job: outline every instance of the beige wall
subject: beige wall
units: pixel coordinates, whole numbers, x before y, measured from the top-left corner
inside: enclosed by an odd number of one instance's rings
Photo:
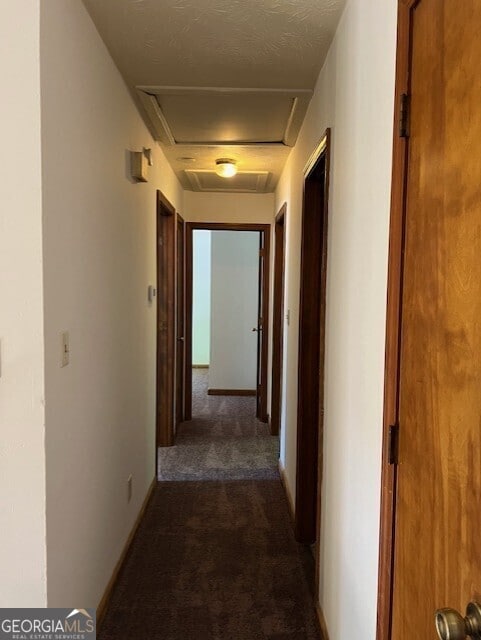
[[[44,396],[43,361],[41,195],[39,36],[39,0],[24,2],[0,2],[0,73],[3,89],[0,105],[0,126],[2,145],[0,160],[0,484],[0,607],[44,607],[46,603]]]
[[[205,193],[184,191],[184,214],[186,221],[201,222],[265,223],[271,224],[274,217],[274,194],[259,194]]]
[[[182,190],[158,146],[153,143],[115,66],[80,0],[49,0],[41,4],[41,51],[44,239],[47,495],[48,606],[96,606],[110,577],[154,475],[155,305],[147,305],[147,285],[155,283],[155,188],[160,188],[176,207],[182,208]],[[141,150],[143,146],[154,148],[154,163],[148,183],[135,184],[129,179],[128,150]],[[60,369],[60,331],[70,331],[70,365]],[[133,499],[127,503],[127,477],[133,474]]]
[[[286,332],[285,395],[281,443],[281,459],[286,471],[291,494],[295,495],[298,331],[301,219],[303,170],[307,160],[328,127],[332,127],[332,140],[327,297],[324,470],[321,545],[321,586],[320,601],[326,617],[331,640],[372,640],[375,636],[378,556],[379,514],[386,292],[396,29],[396,0],[349,0],[322,72],[296,147],[291,154],[276,193],[276,209],[287,200],[287,306],[292,316]]]

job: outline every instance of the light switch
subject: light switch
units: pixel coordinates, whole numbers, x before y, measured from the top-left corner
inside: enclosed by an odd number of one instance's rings
[[[61,333],[61,367],[66,367],[69,363],[70,348],[69,343],[69,333],[65,331]]]

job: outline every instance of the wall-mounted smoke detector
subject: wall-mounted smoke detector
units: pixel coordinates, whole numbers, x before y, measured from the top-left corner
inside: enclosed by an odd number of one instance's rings
[[[134,180],[138,182],[148,182],[148,167],[153,165],[152,149],[144,147],[142,151],[138,152],[131,152],[131,175]]]

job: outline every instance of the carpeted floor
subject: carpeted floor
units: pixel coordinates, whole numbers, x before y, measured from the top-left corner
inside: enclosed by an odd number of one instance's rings
[[[264,426],[256,422],[251,409],[255,410],[250,398],[201,400],[198,395],[197,418],[189,425],[182,425],[178,435],[179,446],[193,449],[184,458],[186,465],[179,473],[185,477],[197,477],[193,472],[194,448],[198,442],[197,461],[208,477],[202,480],[176,481],[173,477],[175,470],[172,465],[167,475],[170,481],[157,484],[116,585],[104,621],[97,636],[101,640],[319,640],[317,621],[306,575],[309,552],[294,541],[286,500],[279,478],[274,475],[275,448],[270,458],[265,452],[259,457],[257,450],[263,439],[270,438]],[[236,462],[220,445],[221,440],[238,448],[241,437],[250,442],[250,452],[241,448]],[[215,464],[206,463],[202,456],[206,455],[209,440],[220,443],[215,450],[220,453]],[[211,407],[200,416],[200,405],[205,406]],[[246,472],[253,475],[251,479],[244,478]]]
[[[207,396],[208,376],[208,369],[193,369],[193,420],[180,425],[176,437],[176,446],[159,449],[158,461],[158,480],[180,481],[185,480],[273,479],[278,477],[278,455],[279,439],[270,435],[268,425],[260,422],[255,418],[256,402],[254,397]]]

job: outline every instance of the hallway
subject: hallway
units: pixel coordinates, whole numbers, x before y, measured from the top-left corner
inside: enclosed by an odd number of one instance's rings
[[[386,404],[386,354],[394,364],[396,339],[386,343],[386,320],[401,318],[386,302],[400,297],[387,292],[395,273],[388,265],[392,235],[405,236],[391,223],[391,205],[406,189],[393,190],[394,148],[407,143],[409,96],[396,80],[398,14],[415,0],[187,0],[30,0],[0,4],[0,66],[9,98],[1,102],[4,146],[0,214],[1,311],[0,316],[0,507],[0,609],[82,609],[103,622],[100,638],[238,637],[315,638],[317,620],[329,640],[390,640],[390,598],[380,597],[380,586],[390,588],[391,554],[379,552],[392,528],[383,496],[385,475],[396,476],[389,443],[396,444],[396,403]],[[246,308],[233,251],[217,252],[215,232],[263,234],[256,247],[257,301],[263,303],[244,325],[224,319],[218,351],[250,373],[247,381],[194,354],[194,314],[199,310]],[[305,186],[323,165],[327,196],[315,202],[327,225],[327,259],[305,262],[304,239],[318,238],[305,222]],[[325,338],[323,398],[307,391],[299,367],[305,352],[316,367],[317,349],[299,349],[320,327]],[[263,393],[255,407],[253,397],[203,396],[191,413],[190,366],[211,366],[210,391]],[[195,297],[195,236],[210,233],[209,263]],[[327,294],[323,323],[303,323],[305,306],[318,313],[316,282],[320,265]],[[294,539],[313,541],[300,530],[300,522],[316,527],[315,560]],[[261,366],[245,366],[244,357],[257,341]],[[428,37],[434,59],[445,60],[444,49]],[[304,425],[318,441],[304,448]],[[465,609],[465,599],[445,603]],[[304,421],[306,404],[316,416]],[[299,453],[314,453],[306,465]]]
[[[194,379],[194,421],[180,425],[176,447],[162,449],[159,458],[160,481],[156,486],[118,581],[99,634],[99,640],[120,640],[144,637],[162,640],[266,639],[306,640],[318,638],[316,615],[307,577],[313,564],[308,551],[295,542],[288,508],[277,470],[277,438],[268,435],[268,427],[255,419],[255,398],[206,396],[206,371],[197,370]]]
[[[207,395],[208,369],[193,369],[193,420],[180,425],[176,438],[176,446],[160,448],[158,458],[158,479],[170,481],[209,480],[274,479],[278,477],[279,439],[270,435],[268,426],[255,418],[256,406],[255,397],[229,396],[211,396]]]

